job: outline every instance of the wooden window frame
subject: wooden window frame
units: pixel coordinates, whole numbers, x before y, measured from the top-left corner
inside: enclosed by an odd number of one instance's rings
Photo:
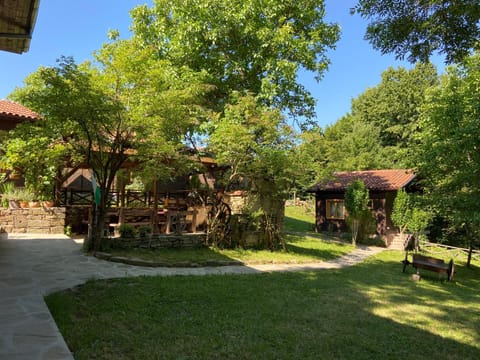
[[[326,199],[326,217],[327,219],[338,220],[344,220],[345,218],[345,203],[344,199]],[[335,210],[333,215],[330,210],[331,208],[331,203],[335,204]],[[339,211],[339,206],[341,203],[341,215],[343,216],[340,216]]]

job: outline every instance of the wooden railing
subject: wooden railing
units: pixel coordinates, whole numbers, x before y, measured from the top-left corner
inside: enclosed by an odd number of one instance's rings
[[[91,205],[93,202],[93,191],[84,191],[69,189],[65,189],[62,191],[61,202],[61,206],[80,206]],[[152,192],[145,192],[129,190],[125,192],[125,207],[153,207],[154,201],[154,196]],[[163,207],[166,197],[168,200],[168,206],[172,208],[182,208],[187,206],[187,198],[189,194],[189,191],[176,191],[174,192],[162,192],[157,195],[158,199],[158,206]],[[108,199],[109,207],[121,207],[121,195],[119,191],[113,191],[109,193]]]
[[[456,247],[448,245],[428,242],[426,241],[420,241],[420,248],[427,253],[432,255],[438,257],[452,258],[465,260],[468,255],[469,249]],[[480,262],[480,250],[472,250],[472,258]]]

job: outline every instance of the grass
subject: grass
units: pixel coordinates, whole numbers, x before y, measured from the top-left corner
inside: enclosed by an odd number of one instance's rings
[[[255,275],[148,277],[90,281],[84,285],[64,292],[49,295],[45,300],[76,359],[319,359],[372,359],[376,358],[405,359],[443,358],[454,359],[478,359],[480,354],[480,271],[478,267],[473,270],[459,266],[453,283],[438,279],[437,274],[425,272],[420,283],[411,280],[412,268],[406,275],[401,272],[402,252],[386,251],[356,266],[339,270],[292,273],[270,273]]]
[[[297,232],[314,232],[315,216],[315,212],[314,208],[308,208],[301,206],[285,206],[284,231]]]
[[[348,244],[331,241],[333,238],[326,235],[313,234],[309,236],[291,235],[285,235],[287,246],[287,251],[279,251],[273,252],[268,250],[246,249],[217,249],[213,248],[191,249],[160,249],[156,250],[140,249],[132,249],[126,250],[116,249],[109,252],[114,256],[134,258],[165,264],[173,264],[189,262],[199,264],[237,260],[246,264],[257,263],[305,263],[329,260],[344,255],[354,249]],[[306,233],[312,231],[314,227],[314,214],[305,207],[297,206],[287,206],[283,230],[298,233]]]
[[[292,235],[286,235],[287,251],[275,251],[252,249],[218,249],[212,248],[190,249],[166,249],[150,250],[144,249],[114,250],[110,251],[113,256],[117,256],[135,258],[162,263],[175,263],[192,262],[197,264],[235,260],[245,263],[303,263],[316,262],[328,260],[344,255],[353,250],[352,246],[348,244],[331,241],[326,241],[327,237],[323,238],[306,236]]]

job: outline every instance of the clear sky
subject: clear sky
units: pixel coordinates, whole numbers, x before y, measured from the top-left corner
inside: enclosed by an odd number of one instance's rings
[[[151,2],[143,0],[84,0],[80,1],[62,0],[41,0],[39,12],[29,52],[21,55],[0,51],[0,99],[4,99],[16,86],[21,86],[24,78],[41,66],[54,66],[61,55],[73,56],[78,63],[90,58],[92,52],[100,48],[107,39],[107,32],[112,29],[118,29],[123,37],[128,37],[128,30],[130,23],[129,10],[137,5]],[[305,73],[299,74],[299,79],[311,92],[317,100],[317,113],[318,123],[323,127],[336,121],[350,110],[350,101],[366,89],[379,83],[381,73],[390,66],[412,67],[406,62],[395,61],[394,56],[383,56],[372,48],[370,44],[363,40],[366,24],[358,15],[352,16],[349,11],[355,4],[356,0],[326,0],[327,12],[327,21],[339,23],[342,29],[342,36],[335,49],[329,53],[332,64],[319,84],[314,79],[313,74]],[[438,60],[437,65],[441,66],[442,62]]]

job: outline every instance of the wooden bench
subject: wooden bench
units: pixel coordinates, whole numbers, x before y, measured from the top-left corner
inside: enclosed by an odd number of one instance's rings
[[[419,268],[439,273],[440,274],[446,274],[449,282],[453,278],[454,272],[454,264],[453,259],[447,264],[441,259],[431,257],[418,254],[413,254],[412,257],[413,257],[411,265],[417,270],[417,275],[419,272]]]

